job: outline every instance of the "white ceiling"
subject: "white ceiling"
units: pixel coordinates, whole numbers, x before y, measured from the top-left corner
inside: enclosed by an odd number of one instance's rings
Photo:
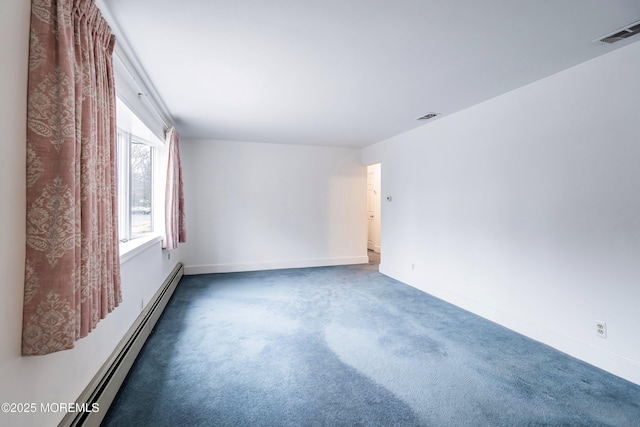
[[[362,147],[428,123],[415,120],[430,111],[448,115],[638,40],[640,35],[610,46],[592,41],[640,19],[640,0],[195,0],[103,0],[98,4],[104,9],[121,43],[127,44],[176,123],[182,138],[218,139],[282,143]]]

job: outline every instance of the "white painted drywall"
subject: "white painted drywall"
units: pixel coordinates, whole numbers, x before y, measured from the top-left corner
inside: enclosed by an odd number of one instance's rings
[[[3,242],[0,248],[0,270],[3,276],[0,288],[0,323],[2,330],[0,337],[0,403],[37,403],[37,413],[0,413],[0,426],[55,426],[66,414],[40,411],[40,403],[74,402],[105,361],[141,311],[141,301],[146,304],[181,257],[179,250],[172,252],[169,261],[159,242],[122,265],[123,296],[124,302],[102,321],[93,332],[76,343],[76,348],[44,356],[21,357],[21,348],[25,229],[26,133],[26,100],[30,1],[3,1],[0,7],[0,39],[8,42],[2,44],[0,67],[0,125],[3,135],[0,145],[0,183],[2,202],[0,206],[0,233]]]
[[[640,110],[637,103],[640,92],[640,46],[638,42],[563,72],[364,149],[361,163],[383,162],[382,272],[614,373],[640,384],[640,195]],[[595,320],[608,322],[608,339],[595,336]]]
[[[361,263],[367,263],[366,244],[366,168],[359,164],[359,152],[355,149],[243,142],[187,140],[181,143],[184,174],[188,241],[183,248],[187,274]]]

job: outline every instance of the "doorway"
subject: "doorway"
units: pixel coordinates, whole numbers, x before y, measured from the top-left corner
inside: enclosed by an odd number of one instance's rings
[[[367,238],[367,245],[369,260],[369,264],[379,264],[381,253],[381,163],[371,165],[367,166],[367,223],[368,227]]]

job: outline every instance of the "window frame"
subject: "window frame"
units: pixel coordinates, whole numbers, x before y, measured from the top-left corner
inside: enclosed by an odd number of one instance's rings
[[[158,199],[158,164],[160,156],[161,145],[156,142],[150,141],[129,132],[119,127],[118,126],[117,131],[118,186],[117,190],[118,204],[118,238],[121,243],[125,243],[139,238],[154,234],[159,234],[156,230],[158,226],[157,221],[157,210],[160,205]],[[140,233],[134,233],[132,229],[132,211],[133,203],[132,199],[133,195],[132,184],[131,157],[132,145],[134,143],[146,145],[150,148],[151,174],[150,216],[151,230]],[[127,167],[122,167],[122,165],[127,165]]]

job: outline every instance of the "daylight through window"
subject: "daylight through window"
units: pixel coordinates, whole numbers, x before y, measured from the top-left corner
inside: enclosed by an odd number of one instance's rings
[[[157,147],[161,146],[158,139],[118,98],[117,107],[117,114],[118,130],[117,134],[118,166],[119,240],[124,242],[154,231],[154,172]]]

